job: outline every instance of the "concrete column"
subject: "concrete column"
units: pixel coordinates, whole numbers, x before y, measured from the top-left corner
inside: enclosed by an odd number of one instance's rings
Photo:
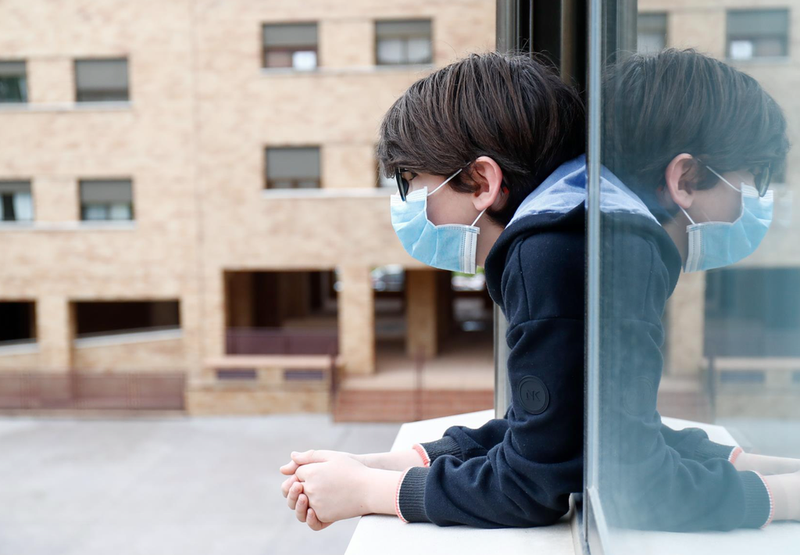
[[[698,376],[701,368],[704,348],[705,273],[699,272],[682,274],[679,282],[668,304],[668,315],[666,345],[666,360],[665,368],[670,375],[677,376]]]
[[[432,270],[406,270],[406,289],[407,353],[409,357],[414,357],[421,352],[427,359],[438,355],[437,292],[436,272]]]
[[[72,368],[73,341],[75,333],[74,311],[68,298],[57,296],[45,295],[38,298],[36,304],[37,340],[40,349],[42,370],[49,371],[66,372]]]
[[[349,374],[371,374],[375,372],[375,332],[374,297],[369,266],[340,266],[341,289],[338,293],[338,324],[340,353],[344,360],[345,372]]]

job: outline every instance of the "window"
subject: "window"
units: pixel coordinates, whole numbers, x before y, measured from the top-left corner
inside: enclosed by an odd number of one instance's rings
[[[0,346],[36,342],[36,317],[35,302],[31,301],[4,301],[0,303]]]
[[[74,303],[75,311],[76,337],[80,338],[123,333],[157,331],[180,328],[180,317],[179,300],[161,300],[159,301],[80,301]]]
[[[26,62],[22,61],[0,61],[0,103],[25,103],[28,101],[27,96]]]
[[[128,61],[124,59],[84,60],[75,60],[76,102],[96,102],[129,101]]]
[[[663,13],[639,13],[637,20],[637,48],[638,52],[643,54],[660,51],[666,47],[667,41],[667,15]]]
[[[266,167],[267,189],[311,189],[320,188],[320,152],[318,147],[280,147],[280,148],[266,148]]]
[[[774,9],[772,10],[732,10],[727,13],[727,51],[729,59],[738,60],[747,60],[757,58],[784,57],[788,55],[788,26],[789,14],[787,9]]]
[[[24,181],[0,181],[0,221],[4,222],[23,221],[33,221],[33,206],[30,182]]]
[[[409,20],[407,21],[382,21],[376,22],[375,32],[376,36],[376,64],[385,65],[427,64],[432,62],[431,20]]]
[[[81,180],[80,185],[81,219],[85,221],[106,221],[133,220],[132,184],[131,180]]]
[[[302,71],[313,70],[317,68],[318,46],[317,23],[306,23],[302,24],[264,24],[263,29],[263,68],[291,68]]]

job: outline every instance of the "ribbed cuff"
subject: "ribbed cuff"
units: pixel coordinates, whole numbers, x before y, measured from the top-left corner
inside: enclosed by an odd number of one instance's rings
[[[459,459],[463,460],[461,449],[456,440],[449,436],[444,436],[437,440],[429,442],[423,442],[419,444],[424,448],[431,464],[439,455],[453,455]]]
[[[731,450],[731,451],[727,459],[729,462],[735,465],[736,459],[743,453],[743,449],[741,447],[737,446]]]
[[[412,447],[420,456],[423,462],[423,467],[429,467],[431,460],[428,454],[425,449],[420,443],[415,443]]]
[[[755,471],[739,471],[744,487],[744,494],[745,516],[740,527],[753,528],[762,528],[768,525],[772,520],[774,513],[774,505],[771,493],[768,485],[761,475],[761,474]]]
[[[721,444],[708,440],[704,440],[699,442],[695,450],[695,455],[694,459],[702,461],[714,458],[723,458],[732,462],[730,458],[733,452],[737,448],[734,446]]]
[[[399,480],[396,493],[395,505],[397,516],[404,522],[430,522],[426,514],[424,506],[424,500],[425,482],[430,468],[422,467],[410,467],[403,472]]]

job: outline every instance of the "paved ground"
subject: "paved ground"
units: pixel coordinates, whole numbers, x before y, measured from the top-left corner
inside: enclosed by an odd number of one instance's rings
[[[318,533],[297,521],[279,490],[284,478],[277,468],[289,460],[290,451],[322,448],[364,453],[389,450],[400,426],[396,424],[334,424],[328,415],[307,415],[254,418],[188,418],[96,420],[5,418],[0,421],[0,555],[134,555],[211,555],[326,555],[343,554],[358,519],[339,522]]]

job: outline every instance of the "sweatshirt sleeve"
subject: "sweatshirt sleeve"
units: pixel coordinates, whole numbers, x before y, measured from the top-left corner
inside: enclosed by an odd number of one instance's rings
[[[427,467],[412,467],[403,474],[398,484],[396,504],[398,517],[407,522],[424,521],[443,526],[462,524],[482,528],[527,527],[553,524],[568,512],[569,493],[581,491],[583,475],[583,305],[581,297],[573,292],[583,288],[583,234],[580,230],[571,236],[550,232],[530,236],[509,251],[502,283],[504,312],[509,323],[506,339],[509,347],[508,376],[512,392],[512,404],[506,415],[507,429],[491,423],[479,434],[450,429],[448,435],[459,448],[459,452],[440,455]],[[480,454],[462,460],[457,454],[480,453],[497,438],[498,442]]]
[[[684,458],[700,461],[704,461],[713,458],[723,458],[733,463],[735,459],[742,451],[741,447],[722,444],[711,441],[705,431],[701,428],[693,427],[676,430],[661,422],[661,432],[666,444],[674,449]]]
[[[504,419],[492,419],[479,428],[471,428],[464,426],[452,426],[445,431],[442,438],[434,441],[417,443],[414,447],[423,459],[425,466],[429,466],[436,458],[444,454],[449,454],[461,460],[465,460],[477,456],[485,456],[490,449],[502,441],[505,434],[509,427],[507,417],[508,411]]]
[[[611,525],[632,528],[677,531],[726,530],[743,527],[764,527],[770,522],[773,510],[769,488],[759,473],[738,470],[724,457],[707,456],[719,448],[706,443],[707,437],[692,431],[674,434],[663,426],[656,408],[657,392],[662,370],[660,347],[663,341],[661,318],[670,288],[669,275],[655,241],[638,234],[626,232],[624,226],[604,231],[603,253],[607,253],[602,263],[601,280],[599,433],[599,490],[605,514]]]

